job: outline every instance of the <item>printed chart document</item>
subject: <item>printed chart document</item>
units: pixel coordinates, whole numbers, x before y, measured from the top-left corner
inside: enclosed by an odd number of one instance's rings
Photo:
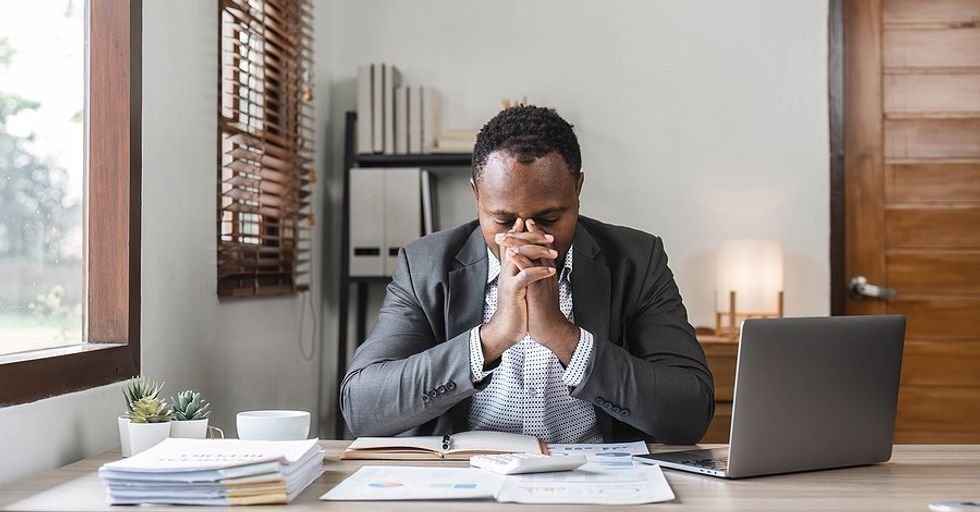
[[[472,468],[440,468],[385,466],[365,466],[319,498],[328,501],[425,500],[460,499],[494,499],[501,502],[553,504],[611,504],[622,505],[651,503],[671,500],[675,497],[659,466],[645,465],[627,469],[609,469],[597,464],[587,464],[574,471],[505,476]]]
[[[564,444],[552,443],[548,444],[549,454],[554,456],[575,455],[586,455],[587,462],[616,462],[631,461],[631,456],[649,454],[647,444],[641,441],[625,443],[574,444]]]
[[[424,500],[447,499],[493,499],[501,487],[503,477],[486,471],[468,468],[440,468],[385,466],[364,466],[321,497],[321,500],[335,501],[382,500]]]
[[[610,469],[595,463],[589,463],[573,471],[507,476],[496,497],[497,501],[533,504],[577,504],[632,505],[673,500],[675,497],[659,466],[635,467],[623,469]]]

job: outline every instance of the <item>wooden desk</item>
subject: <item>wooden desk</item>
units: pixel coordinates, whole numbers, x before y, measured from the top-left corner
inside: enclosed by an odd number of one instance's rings
[[[715,510],[788,511],[821,510],[927,511],[929,502],[956,499],[980,498],[980,445],[900,445],[895,448],[892,461],[880,465],[732,481],[668,470],[664,471],[677,497],[676,501],[623,509],[664,510]],[[105,504],[105,490],[95,471],[102,463],[119,458],[119,451],[111,451],[5,487],[0,490],[0,510],[138,510],[131,507],[110,507]],[[320,502],[317,498],[363,464],[383,464],[379,462],[338,461],[337,457],[349,441],[323,441],[327,453],[326,472],[288,507],[258,507],[262,510],[312,511],[321,510],[384,511],[395,509],[406,512],[416,511],[595,510],[595,506],[556,506],[500,504],[491,501],[385,502]],[[154,511],[170,510],[188,512],[204,507],[152,507]],[[466,462],[421,462],[414,465],[441,464],[459,466]],[[674,448],[659,445],[651,445],[651,452]],[[245,512],[255,508],[237,508]]]

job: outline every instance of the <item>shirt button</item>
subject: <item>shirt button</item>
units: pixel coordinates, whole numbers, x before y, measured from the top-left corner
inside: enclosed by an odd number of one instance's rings
[[[622,415],[622,416],[626,417],[630,415],[630,411],[628,408],[624,408],[621,413]]]
[[[434,398],[438,395],[437,394],[436,390],[432,389],[434,390],[429,390],[427,393],[430,398]]]
[[[595,404],[599,406],[602,406],[606,404],[605,400],[600,397],[597,397],[594,401]]]
[[[446,389],[450,391],[454,390],[456,387],[456,383],[455,385],[454,381],[449,381],[446,385]]]
[[[427,395],[423,394],[422,397],[421,396],[423,402],[425,402],[429,401],[429,397]]]
[[[621,410],[619,407],[615,406],[612,407],[612,412],[616,414],[618,414],[622,411]]]
[[[447,390],[446,386],[444,385],[440,385],[436,388],[439,395],[440,394],[444,394]]]

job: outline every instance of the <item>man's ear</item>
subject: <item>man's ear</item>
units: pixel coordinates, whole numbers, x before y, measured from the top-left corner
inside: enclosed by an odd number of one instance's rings
[[[479,193],[478,188],[474,180],[471,177],[471,180],[469,181],[474,198],[477,203],[479,202]]]
[[[577,179],[576,190],[576,196],[580,196],[581,191],[583,186],[585,176],[585,172],[580,172]]]

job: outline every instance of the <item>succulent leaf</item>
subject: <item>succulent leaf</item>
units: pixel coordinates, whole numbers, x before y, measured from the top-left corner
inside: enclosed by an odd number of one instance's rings
[[[123,389],[123,393],[126,400],[127,408],[129,412],[133,412],[133,404],[144,397],[157,398],[164,384],[149,380],[145,377],[135,377],[129,380]]]
[[[179,421],[185,421],[198,420],[208,418],[210,411],[210,404],[204,400],[200,393],[190,390],[185,390],[177,394],[176,398],[172,397],[170,399],[173,409],[175,419]]]
[[[132,410],[129,414],[130,421],[134,423],[162,423],[171,421],[173,414],[170,406],[163,400],[153,397],[145,397],[135,401],[132,405]]]

